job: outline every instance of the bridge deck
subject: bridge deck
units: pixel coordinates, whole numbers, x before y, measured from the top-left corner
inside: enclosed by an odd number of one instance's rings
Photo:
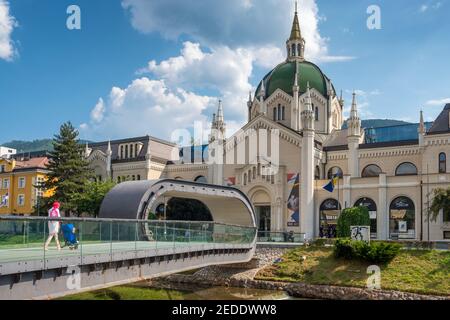
[[[50,247],[48,251],[44,251],[43,246],[36,246],[17,248],[0,249],[0,275],[8,274],[26,271],[34,271],[57,267],[64,267],[94,263],[101,263],[120,260],[138,258],[144,258],[190,252],[215,249],[231,249],[250,248],[252,244],[225,243],[191,242],[131,241],[129,242],[120,242],[88,243],[82,244],[75,250],[71,250],[67,247],[63,248],[59,251],[54,247]]]

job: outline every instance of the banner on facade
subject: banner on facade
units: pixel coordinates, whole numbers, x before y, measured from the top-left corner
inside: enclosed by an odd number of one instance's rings
[[[299,173],[295,174],[287,174],[287,181],[288,185],[291,189],[287,202],[288,215],[288,219],[287,226],[290,227],[298,227],[300,219],[299,207],[300,203],[299,198]]]
[[[236,178],[234,177],[227,177],[229,178],[225,179],[225,182],[227,186],[234,186],[236,183]]]

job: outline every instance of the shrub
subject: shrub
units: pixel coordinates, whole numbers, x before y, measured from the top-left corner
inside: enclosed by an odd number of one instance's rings
[[[361,241],[353,241],[349,239],[338,239],[335,244],[334,253],[337,258],[342,258],[350,260],[354,259],[358,259],[370,262],[371,263],[386,263],[392,260],[399,252],[401,248],[401,245],[394,243],[377,242],[373,242],[369,243]]]
[[[354,240],[353,242],[349,239],[337,239],[335,243],[334,249],[334,253],[337,258],[351,259],[355,258],[355,249],[353,245]]]
[[[392,260],[399,252],[401,248],[400,244],[393,243],[379,242],[374,242],[370,244],[368,252],[365,253],[365,260],[375,263],[386,263]]]
[[[351,233],[350,228],[352,226],[370,226],[370,216],[367,207],[363,206],[348,208],[343,210],[337,221],[337,237],[350,237]]]

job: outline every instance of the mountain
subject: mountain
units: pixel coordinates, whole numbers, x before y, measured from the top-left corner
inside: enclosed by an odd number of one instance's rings
[[[399,120],[385,119],[369,119],[367,120],[363,120],[361,121],[363,129],[364,128],[372,128],[385,127],[399,125],[412,124],[409,122]],[[347,122],[344,122],[344,124],[342,128],[345,129],[347,128]]]
[[[0,145],[11,148],[16,149],[18,153],[22,153],[38,151],[51,151],[53,150],[52,139],[35,139],[37,140],[29,141],[19,140],[15,140],[1,144]],[[87,143],[85,142],[92,143],[91,141],[81,140],[80,141],[81,145]]]

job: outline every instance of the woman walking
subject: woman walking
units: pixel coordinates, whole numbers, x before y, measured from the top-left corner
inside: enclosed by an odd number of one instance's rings
[[[48,223],[49,235],[45,244],[44,250],[45,248],[46,252],[48,250],[48,246],[50,243],[53,237],[55,237],[56,242],[58,250],[62,250],[61,249],[59,241],[58,236],[60,225],[59,221],[49,221]],[[59,209],[60,205],[59,202],[54,201],[52,209],[49,209],[48,214],[49,218],[58,218],[60,217],[60,213]]]

